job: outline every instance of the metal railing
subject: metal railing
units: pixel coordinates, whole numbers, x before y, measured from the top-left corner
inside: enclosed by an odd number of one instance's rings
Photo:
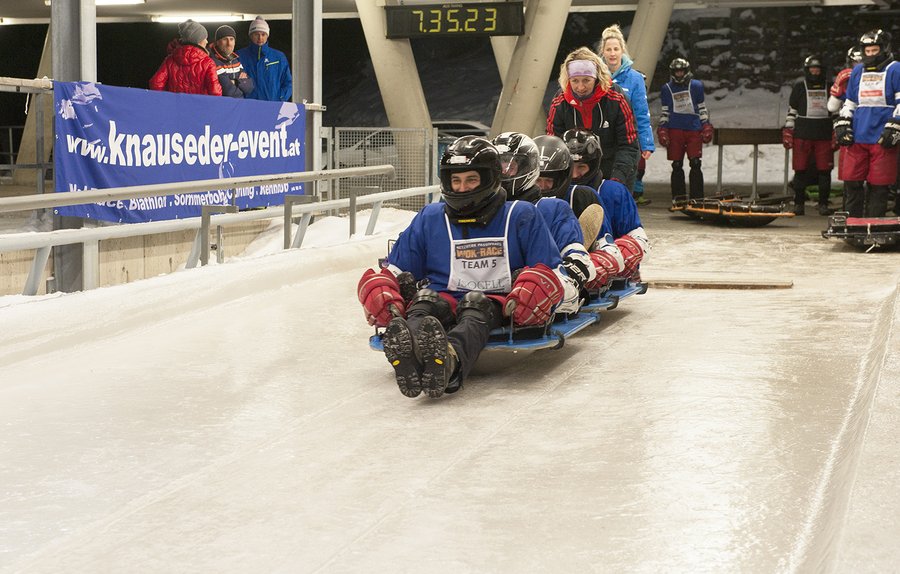
[[[372,212],[365,235],[372,234],[383,202],[417,196],[426,196],[426,202],[434,201],[439,194],[439,187],[434,185],[365,195],[318,202],[314,196],[287,195],[283,206],[237,213],[212,214],[217,208],[220,212],[223,206],[210,206],[203,216],[169,221],[128,224],[91,228],[69,229],[32,233],[0,234],[0,252],[36,249],[29,274],[23,291],[23,295],[35,295],[52,246],[83,243],[84,289],[96,288],[99,276],[99,240],[199,229],[185,268],[192,268],[208,261],[209,249],[208,239],[211,220],[220,229],[225,225],[263,219],[284,218],[284,245],[285,249],[300,247],[313,214],[344,208],[350,209],[349,226],[355,230],[356,207],[372,204]],[[394,175],[393,165],[366,167],[197,181],[172,184],[161,184],[53,194],[0,198],[0,213],[82,204],[90,202],[141,198],[177,193],[191,193],[251,185],[314,181],[377,175]],[[292,236],[291,221],[296,214],[303,214],[296,235]]]

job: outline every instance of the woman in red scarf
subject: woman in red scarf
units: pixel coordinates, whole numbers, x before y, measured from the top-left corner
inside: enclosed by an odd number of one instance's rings
[[[609,70],[597,54],[584,46],[570,53],[560,67],[559,83],[561,88],[551,103],[547,124],[547,134],[560,136],[569,129],[580,128],[592,131],[599,138],[603,152],[603,158],[600,165],[602,174],[592,187],[598,188],[603,177],[619,181],[628,186],[633,184],[640,153],[640,148],[634,115],[625,95],[611,81]]]

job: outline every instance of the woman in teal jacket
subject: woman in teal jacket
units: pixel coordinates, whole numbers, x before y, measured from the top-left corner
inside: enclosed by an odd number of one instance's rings
[[[612,25],[604,30],[601,36],[598,52],[610,71],[613,83],[619,86],[628,99],[634,114],[641,150],[641,159],[638,165],[636,179],[631,190],[638,205],[645,205],[651,202],[643,197],[643,184],[642,179],[645,169],[645,163],[655,149],[644,75],[632,68],[633,61],[630,57],[624,37],[618,25]]]

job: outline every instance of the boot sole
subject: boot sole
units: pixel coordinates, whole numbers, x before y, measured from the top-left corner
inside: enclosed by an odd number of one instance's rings
[[[394,369],[397,384],[402,394],[413,399],[420,395],[422,391],[419,374],[420,364],[416,357],[413,337],[404,319],[398,317],[391,320],[382,336],[382,342],[386,358]]]
[[[448,342],[445,330],[437,319],[433,317],[426,317],[419,328],[416,339],[422,359],[422,371],[420,379],[421,390],[431,398],[438,398],[444,394],[447,382],[446,372],[448,359]]]

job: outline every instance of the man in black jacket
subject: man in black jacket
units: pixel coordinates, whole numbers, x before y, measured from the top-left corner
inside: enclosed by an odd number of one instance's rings
[[[238,55],[234,52],[235,42],[235,31],[231,26],[223,25],[216,30],[215,41],[210,47],[210,56],[215,62],[217,75],[222,88],[222,95],[228,97],[242,98],[247,94],[253,91],[254,87],[253,80],[244,71]]]
[[[794,191],[794,214],[803,215],[805,211],[806,187],[814,183],[818,183],[818,211],[820,215],[829,215],[833,213],[828,204],[831,187],[831,174],[834,162],[834,149],[832,143],[832,124],[827,107],[828,87],[821,59],[815,56],[808,56],[804,62],[804,78],[795,82],[789,99],[789,109],[782,132],[783,147],[793,150],[792,166],[795,174],[791,185]]]

